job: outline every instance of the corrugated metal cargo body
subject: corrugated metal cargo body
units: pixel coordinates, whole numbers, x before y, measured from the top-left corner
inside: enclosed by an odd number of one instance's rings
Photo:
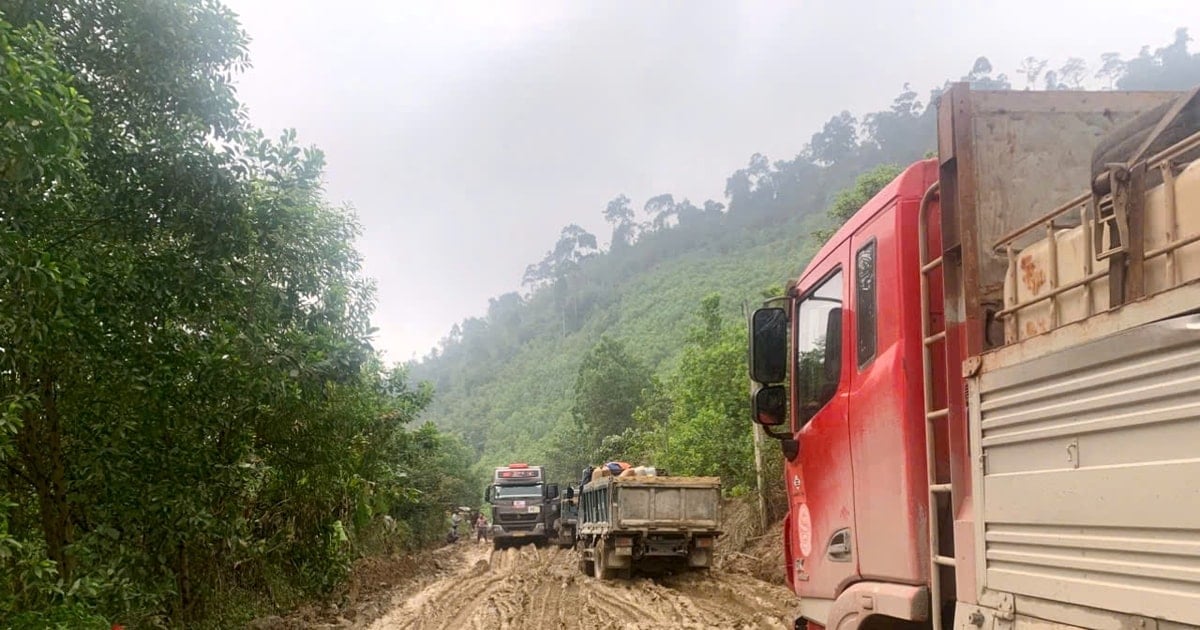
[[[1200,624],[1200,458],[1193,447],[1200,436],[1200,320],[1188,313],[1200,309],[1200,243],[1200,162],[1195,162],[1200,127],[1189,123],[1154,151],[1108,156],[1123,164],[1106,173],[1087,172],[1093,189],[1004,235],[980,234],[980,241],[991,242],[989,253],[1007,258],[1003,308],[1004,341],[979,355],[977,373],[968,373],[968,426],[976,460],[974,498],[984,506],[972,534],[980,605],[1000,603],[1018,625],[1038,619],[1085,628],[1110,625],[1132,628],[1177,628]],[[1194,98],[1173,96],[1177,105],[1174,121],[1167,102],[1156,107],[1162,114],[1140,133],[1159,131],[1200,109]],[[965,605],[960,617],[987,613]],[[1128,126],[1115,130],[1115,136],[1131,133]]]
[[[1118,334],[1006,366],[992,361],[970,382],[972,439],[982,459],[978,470],[983,508],[978,531],[979,582],[985,590],[1014,595],[1014,612],[1039,614],[1048,600],[1125,613],[1128,624],[1157,618],[1200,626],[1200,350],[1200,315],[1186,315],[1128,329]],[[1087,626],[1086,610],[1040,613],[1041,617]]]
[[[964,406],[972,481],[969,495],[973,503],[969,549],[955,549],[973,575],[958,575],[958,620],[1035,625],[1044,621],[1077,627],[1200,627],[1200,461],[1193,446],[1200,434],[1200,319],[1186,314],[1200,309],[1200,242],[1200,162],[1195,162],[1200,125],[1181,128],[1156,151],[1107,156],[1121,165],[1098,173],[1089,141],[1113,144],[1112,138],[1132,133],[1127,115],[1113,115],[1119,98],[1140,112],[1157,110],[1164,130],[1175,102],[1177,115],[1200,110],[1200,102],[1178,94],[1084,94],[1073,109],[1051,101],[1049,114],[979,93],[959,92],[948,114],[954,125],[941,133],[941,184],[956,189],[955,199],[942,198],[943,231],[957,220],[959,248],[942,247],[957,256],[945,271],[969,279],[971,258],[962,242],[974,239],[979,282],[962,282],[959,332],[968,397]],[[1079,134],[1078,148],[1072,148],[1068,124],[1056,123],[1052,133],[1029,121],[1065,117],[1086,121],[1102,116],[1124,124],[1099,135]],[[1057,177],[1039,172],[1037,154],[1057,159],[1066,189],[1053,185]],[[973,303],[996,323],[990,332],[970,325]],[[1041,208],[1023,204],[1044,190]],[[1046,139],[1062,142],[1066,149],[1045,146]],[[997,306],[994,289],[1003,286],[1003,300]],[[963,162],[974,165],[974,177],[963,171]],[[972,227],[964,216],[980,217]]]
[[[783,445],[790,506],[784,540],[788,579],[799,597],[797,627],[1070,628],[1200,628],[1200,347],[1200,100],[1195,93],[979,92],[956,84],[938,104],[938,158],[912,165],[837,231],[782,297],[751,317],[751,370],[755,419]]]

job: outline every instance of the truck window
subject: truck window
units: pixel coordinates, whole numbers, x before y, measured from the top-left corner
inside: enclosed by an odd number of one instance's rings
[[[842,271],[838,270],[801,301],[798,307],[796,341],[796,365],[798,404],[798,415],[802,426],[836,394],[841,372],[841,337],[843,282]]]
[[[858,368],[863,368],[875,357],[877,345],[877,325],[876,310],[877,306],[876,289],[876,241],[872,240],[860,249],[856,255],[855,276],[856,276],[854,309],[856,316],[856,351]]]
[[[534,486],[496,486],[494,497],[497,499],[510,500],[508,499],[540,498],[543,492],[541,484]]]

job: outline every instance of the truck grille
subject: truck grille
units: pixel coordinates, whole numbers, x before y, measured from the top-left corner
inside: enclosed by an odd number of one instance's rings
[[[517,513],[500,513],[497,517],[498,522],[502,523],[523,524],[530,524],[535,523],[538,519],[539,514]]]

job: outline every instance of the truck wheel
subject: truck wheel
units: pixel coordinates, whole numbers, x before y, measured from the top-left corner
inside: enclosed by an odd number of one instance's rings
[[[595,548],[595,558],[593,574],[596,578],[601,580],[622,579],[630,579],[631,575],[631,568],[623,568],[613,569],[606,566],[607,555],[612,552],[607,550],[604,544],[600,543]]]
[[[609,571],[605,566],[606,556],[604,552],[604,544],[601,542],[594,547],[593,556],[594,560],[593,565],[593,574],[596,579],[603,580],[610,579],[611,575]]]
[[[594,568],[594,562],[585,559],[581,557],[578,561],[578,567],[581,573],[585,575],[592,575]]]

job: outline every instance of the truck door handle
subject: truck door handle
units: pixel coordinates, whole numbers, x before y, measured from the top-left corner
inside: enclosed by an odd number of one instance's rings
[[[850,561],[852,554],[850,538],[850,530],[848,528],[839,530],[832,535],[827,548],[827,556],[831,561],[840,562],[846,562]]]

